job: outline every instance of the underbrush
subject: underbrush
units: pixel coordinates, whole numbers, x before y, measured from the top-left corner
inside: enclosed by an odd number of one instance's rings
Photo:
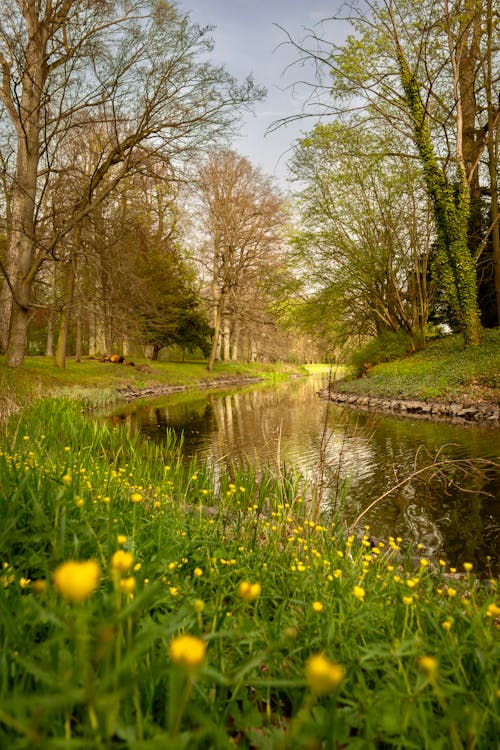
[[[495,580],[477,580],[471,565],[458,572],[418,557],[418,549],[406,550],[400,538],[373,542],[366,527],[359,536],[348,535],[335,519],[319,517],[304,499],[306,487],[292,474],[223,473],[194,463],[186,468],[173,438],[161,447],[83,417],[80,405],[66,400],[45,400],[10,421],[0,453],[0,546],[2,557],[0,596],[0,746],[11,748],[132,748],[137,750],[203,748],[433,748],[495,748],[499,732],[500,617]]]

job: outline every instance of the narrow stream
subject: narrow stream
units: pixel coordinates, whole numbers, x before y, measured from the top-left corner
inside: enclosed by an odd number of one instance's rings
[[[322,507],[325,512],[339,511],[349,525],[371,502],[396,485],[401,484],[363,517],[360,527],[369,524],[372,536],[387,539],[390,535],[423,544],[421,554],[437,559],[442,558],[459,568],[464,561],[472,561],[477,571],[497,575],[500,567],[500,470],[488,464],[488,460],[500,463],[500,429],[491,426],[469,425],[395,417],[340,408],[319,399],[316,392],[327,382],[318,376],[272,385],[263,384],[232,391],[176,394],[146,403],[133,403],[115,410],[110,419],[157,441],[162,441],[168,429],[183,434],[185,458],[194,456],[211,464],[228,465],[251,463],[257,469],[263,466],[296,468],[304,477],[323,481]],[[409,481],[404,481],[409,475],[435,462],[435,469],[426,469]],[[476,462],[467,467],[464,462],[472,459]]]

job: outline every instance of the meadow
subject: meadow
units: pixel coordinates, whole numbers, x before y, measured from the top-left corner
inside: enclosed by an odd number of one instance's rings
[[[90,420],[79,400],[53,398],[36,401],[3,425],[0,452],[0,746],[14,750],[38,748],[134,749],[249,748],[268,750],[311,748],[412,748],[492,750],[500,737],[500,606],[496,580],[477,577],[471,563],[456,572],[443,561],[428,561],[398,538],[373,540],[366,526],[349,535],[335,518],[322,518],[302,479],[290,472],[255,474],[249,469],[222,473],[219,468],[183,463],[174,437],[161,446],[128,435],[124,429]]]

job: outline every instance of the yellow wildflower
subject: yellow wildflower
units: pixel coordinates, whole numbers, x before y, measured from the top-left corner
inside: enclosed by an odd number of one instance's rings
[[[261,583],[251,583],[247,581],[242,581],[238,587],[238,595],[245,601],[251,602],[256,600],[259,596],[261,592]]]
[[[135,503],[139,503],[142,502],[143,498],[141,494],[139,493],[133,493],[131,496],[131,501]]]
[[[314,611],[318,613],[322,611],[324,608],[323,604],[322,603],[318,601],[314,601],[312,604],[312,607]]]
[[[57,568],[54,574],[54,584],[59,593],[65,598],[75,602],[80,602],[89,597],[97,587],[100,576],[100,569],[97,563],[93,560],[86,561],[69,561],[62,564]]]
[[[359,586],[354,586],[353,591],[353,595],[358,599],[361,601],[364,601],[365,595],[365,589]]]
[[[172,662],[190,671],[194,670],[202,664],[204,660],[207,646],[206,642],[199,638],[187,634],[176,637],[169,643],[169,654]]]
[[[129,570],[133,563],[134,559],[131,553],[124,550],[117,550],[113,555],[111,560],[111,564],[112,568],[121,572],[121,573],[125,573]]]
[[[494,603],[490,603],[487,607],[486,612],[486,616],[495,618],[500,616],[500,607],[499,607]]]
[[[345,671],[343,667],[330,661],[322,654],[310,655],[305,666],[305,671],[307,682],[312,693],[317,696],[326,695],[336,689],[344,679]]]
[[[452,587],[447,587],[447,594],[449,597],[453,597],[456,595],[457,591]]]
[[[469,562],[464,562],[463,565],[465,571],[467,572],[471,572],[473,567],[473,564]]]
[[[413,597],[411,596],[404,596],[403,599],[403,603],[406,605],[411,605],[413,602]]]
[[[124,535],[121,534],[117,536],[117,543],[120,545],[122,545],[126,543],[127,539],[128,538]]]
[[[446,620],[442,622],[442,628],[447,632],[451,629],[452,625],[452,623],[450,620]]]
[[[438,670],[438,662],[436,658],[432,656],[424,655],[418,658],[418,664],[421,671],[431,680],[435,678]]]
[[[136,587],[136,579],[132,576],[124,579],[120,581],[120,587],[123,593],[133,593]]]
[[[203,576],[203,571],[201,568],[197,567],[194,570],[194,574],[196,577],[200,577]]]

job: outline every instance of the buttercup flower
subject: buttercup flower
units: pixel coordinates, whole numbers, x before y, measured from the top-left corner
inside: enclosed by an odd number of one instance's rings
[[[361,601],[364,601],[365,595],[365,589],[359,586],[354,586],[353,591],[353,595],[358,599]]]
[[[487,606],[486,612],[486,616],[495,618],[500,616],[500,607],[499,607],[494,603],[492,603]]]
[[[54,574],[54,584],[59,593],[65,598],[74,602],[80,602],[89,597],[97,587],[100,576],[100,569],[98,564],[93,560],[86,561],[69,561],[62,564],[57,568]]]
[[[320,612],[324,609],[324,607],[322,603],[318,601],[314,601],[312,604],[312,607],[314,611],[319,613]]]
[[[436,676],[438,669],[438,662],[436,658],[432,656],[422,655],[418,660],[418,664],[420,669],[428,678],[432,680]]]
[[[246,581],[242,581],[238,587],[238,595],[245,601],[251,602],[256,600],[259,596],[261,592],[261,583],[251,583]]]
[[[121,549],[116,551],[113,555],[111,559],[111,566],[122,573],[126,573],[132,565],[134,559],[132,554],[124,550]]]
[[[136,581],[134,577],[128,577],[120,581],[120,586],[121,590],[125,593],[133,593],[136,587]]]
[[[141,494],[139,493],[133,493],[131,496],[131,501],[135,503],[139,503],[142,502],[143,498]]]
[[[203,663],[205,656],[207,646],[206,642],[199,638],[187,634],[176,637],[169,643],[169,654],[172,662],[190,671],[195,669]]]
[[[317,696],[326,695],[334,690],[339,686],[343,679],[345,674],[344,668],[340,665],[334,663],[321,654],[310,655],[305,666],[305,671],[307,682],[312,693]]]

